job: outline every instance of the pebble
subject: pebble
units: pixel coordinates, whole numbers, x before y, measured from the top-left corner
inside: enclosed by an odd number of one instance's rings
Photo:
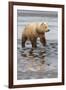
[[[41,64],[44,64],[46,62],[43,60],[42,59]]]
[[[24,57],[28,56],[24,53],[20,54]]]
[[[52,46],[52,48],[55,48],[55,46]]]
[[[37,53],[33,53],[33,54],[34,57],[38,57],[40,55]]]
[[[46,64],[49,66],[50,66],[50,64]]]

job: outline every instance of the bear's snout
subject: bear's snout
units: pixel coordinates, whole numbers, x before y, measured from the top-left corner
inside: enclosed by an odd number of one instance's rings
[[[49,32],[51,30],[49,29],[45,32]]]

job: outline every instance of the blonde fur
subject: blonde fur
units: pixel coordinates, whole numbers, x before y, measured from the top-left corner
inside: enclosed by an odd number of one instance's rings
[[[24,30],[22,34],[23,35],[27,37],[27,39],[31,39],[29,38],[36,36],[34,37],[38,37],[38,33],[36,31],[37,29],[39,33],[44,32],[46,32],[48,29],[48,24],[46,23],[31,23],[27,25]]]

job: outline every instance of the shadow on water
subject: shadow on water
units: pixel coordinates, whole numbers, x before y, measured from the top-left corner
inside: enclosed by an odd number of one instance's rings
[[[21,48],[21,45],[19,41],[18,40],[18,44],[17,51],[18,51],[17,58],[18,59],[17,62],[17,79],[20,79],[18,80],[23,79],[30,79],[37,78],[35,79],[42,78],[53,78],[57,77],[57,70],[58,68],[57,63],[58,65],[57,53],[58,53],[57,48],[58,44],[57,46],[57,41],[48,41],[47,45],[45,47],[41,47],[43,46],[39,43],[41,42],[38,42],[37,47],[38,48],[32,49],[32,48],[30,43],[28,43],[30,42],[26,43],[26,47],[25,48]]]

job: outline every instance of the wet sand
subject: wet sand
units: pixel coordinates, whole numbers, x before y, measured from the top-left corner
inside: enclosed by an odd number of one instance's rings
[[[37,44],[37,49],[36,47],[33,51],[32,48],[31,43],[27,41],[26,43],[26,47],[24,48],[21,47],[21,42],[18,38],[17,42],[18,40],[17,53],[17,79],[19,80],[23,79],[21,80],[26,79],[34,79],[49,78],[56,78],[58,74],[58,53],[57,49],[58,47],[57,40],[47,40],[47,45],[44,47],[43,47],[38,39]]]

